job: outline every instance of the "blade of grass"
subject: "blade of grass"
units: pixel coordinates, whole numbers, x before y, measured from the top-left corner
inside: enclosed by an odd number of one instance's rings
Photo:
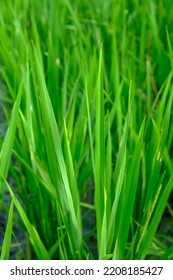
[[[38,233],[34,227],[29,221],[25,212],[15,195],[11,188],[6,180],[5,179],[6,186],[7,186],[14,203],[14,204],[17,209],[28,232],[30,236],[31,242],[37,255],[38,259],[43,260],[50,260],[50,257],[43,243],[42,242]]]
[[[101,48],[99,59],[97,86],[97,97],[96,118],[96,128],[95,143],[96,141],[95,148],[95,199],[96,217],[97,229],[98,247],[98,251],[102,245],[100,242],[101,242],[101,238],[102,224],[104,213],[104,175],[105,169],[104,171],[105,165],[105,154],[104,133],[104,104],[103,85],[102,74],[103,76],[102,69],[102,50]]]
[[[162,192],[157,200],[158,200],[154,213],[147,231],[146,232],[143,238],[137,253],[136,255],[136,259],[144,259],[147,253],[149,247],[151,243],[155,233],[157,229],[164,211],[169,196],[172,190],[173,182],[173,173],[168,182],[164,188]]]
[[[14,205],[12,200],[9,210],[8,218],[5,234],[3,241],[1,255],[1,260],[9,260],[10,251],[11,247],[11,241],[12,231],[13,217],[13,213]]]
[[[136,196],[137,187],[139,174],[140,162],[141,162],[142,150],[144,133],[145,123],[145,118],[142,124],[136,144],[134,152],[130,166],[129,173],[127,176],[127,184],[125,194],[124,202],[124,206],[122,210],[122,214],[119,227],[118,234],[116,242],[115,250],[117,259],[122,259],[124,254],[125,248],[127,241],[130,228],[132,214],[133,214],[135,198]],[[124,220],[126,221],[124,225]]]
[[[23,92],[22,87],[22,82],[21,84],[18,93],[18,95],[14,104],[13,109],[11,115],[11,120],[2,146],[0,154],[0,172],[2,176],[6,178],[8,173],[10,162],[11,154],[13,146],[15,135],[17,125],[18,121],[18,116],[20,105],[22,93]],[[3,193],[4,191],[4,182],[1,176],[0,177],[0,208],[1,206]]]

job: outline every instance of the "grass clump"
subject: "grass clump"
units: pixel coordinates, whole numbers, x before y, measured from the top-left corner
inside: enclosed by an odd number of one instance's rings
[[[142,3],[138,1],[72,1],[51,0],[35,1],[8,0],[1,4],[0,21],[0,35],[1,79],[6,88],[6,93],[1,100],[8,128],[4,139],[1,143],[0,164],[0,214],[8,213],[1,249],[1,259],[10,259],[10,249],[16,244],[15,258],[26,259],[134,259],[172,259],[173,252],[170,226],[172,222],[173,212],[171,197],[173,183],[172,146],[173,135],[172,116],[172,93],[173,74],[172,34],[170,27],[172,22],[171,1],[167,1],[167,7],[160,1],[146,1]],[[24,232],[24,241],[19,240],[14,228],[14,224]],[[166,233],[162,228],[162,224],[166,217],[169,225]],[[5,196],[10,196],[10,205],[6,205]],[[4,98],[8,106],[8,110],[3,104]]]

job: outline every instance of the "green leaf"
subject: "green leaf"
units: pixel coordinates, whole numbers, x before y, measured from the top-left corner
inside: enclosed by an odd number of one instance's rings
[[[13,214],[14,204],[12,200],[9,210],[8,219],[6,229],[4,238],[2,246],[1,256],[1,260],[9,260],[10,251],[11,247],[11,240],[12,232],[13,218]]]
[[[3,193],[4,191],[4,180],[2,179],[3,177],[6,178],[7,176],[10,164],[11,155],[14,141],[16,129],[18,121],[18,117],[21,99],[22,91],[23,93],[22,86],[22,81],[21,83],[16,100],[14,104],[13,109],[11,115],[11,120],[2,146],[0,154],[0,174],[3,176],[0,176],[0,205],[1,207]]]
[[[37,255],[38,259],[43,260],[50,260],[50,257],[43,243],[42,242],[40,237],[38,233],[34,227],[30,222],[24,210],[16,197],[8,183],[6,181],[6,184],[9,190],[10,194],[17,209],[27,230],[29,234],[31,241],[32,244]]]

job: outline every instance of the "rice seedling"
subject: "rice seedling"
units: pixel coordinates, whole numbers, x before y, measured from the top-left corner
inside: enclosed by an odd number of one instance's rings
[[[173,184],[172,143],[173,139],[172,113],[173,85],[172,19],[172,8],[170,0],[164,5],[164,1],[98,1],[70,1],[52,0],[36,1],[8,0],[1,3],[0,20],[0,58],[1,80],[5,87],[5,92],[0,101],[5,112],[4,117],[8,127],[6,133],[0,143],[0,216],[7,215],[6,224],[1,226],[3,234],[0,246],[1,259],[19,258],[24,259],[59,259],[63,260],[76,259],[108,259],[112,260],[127,259],[173,259],[171,230],[163,231],[163,223],[166,219],[171,225],[173,214],[172,192]],[[15,223],[24,234],[24,245],[15,232]],[[11,250],[15,245],[16,251],[15,256],[10,255]],[[6,204],[5,199],[7,195],[11,202]],[[18,254],[22,247],[22,257]]]

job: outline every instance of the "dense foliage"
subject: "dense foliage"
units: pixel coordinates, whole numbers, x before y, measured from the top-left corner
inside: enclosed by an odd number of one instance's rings
[[[173,259],[173,246],[172,231],[173,207],[171,196],[173,181],[172,145],[173,141],[172,108],[173,86],[173,33],[172,29],[173,17],[172,0],[163,1],[117,0],[82,0],[32,0],[1,0],[0,18],[1,122],[0,126],[7,126],[6,135],[1,135],[0,170],[0,216],[9,215],[3,228],[3,239],[1,239],[1,259],[17,258],[24,259]],[[15,255],[9,257],[13,249]]]

